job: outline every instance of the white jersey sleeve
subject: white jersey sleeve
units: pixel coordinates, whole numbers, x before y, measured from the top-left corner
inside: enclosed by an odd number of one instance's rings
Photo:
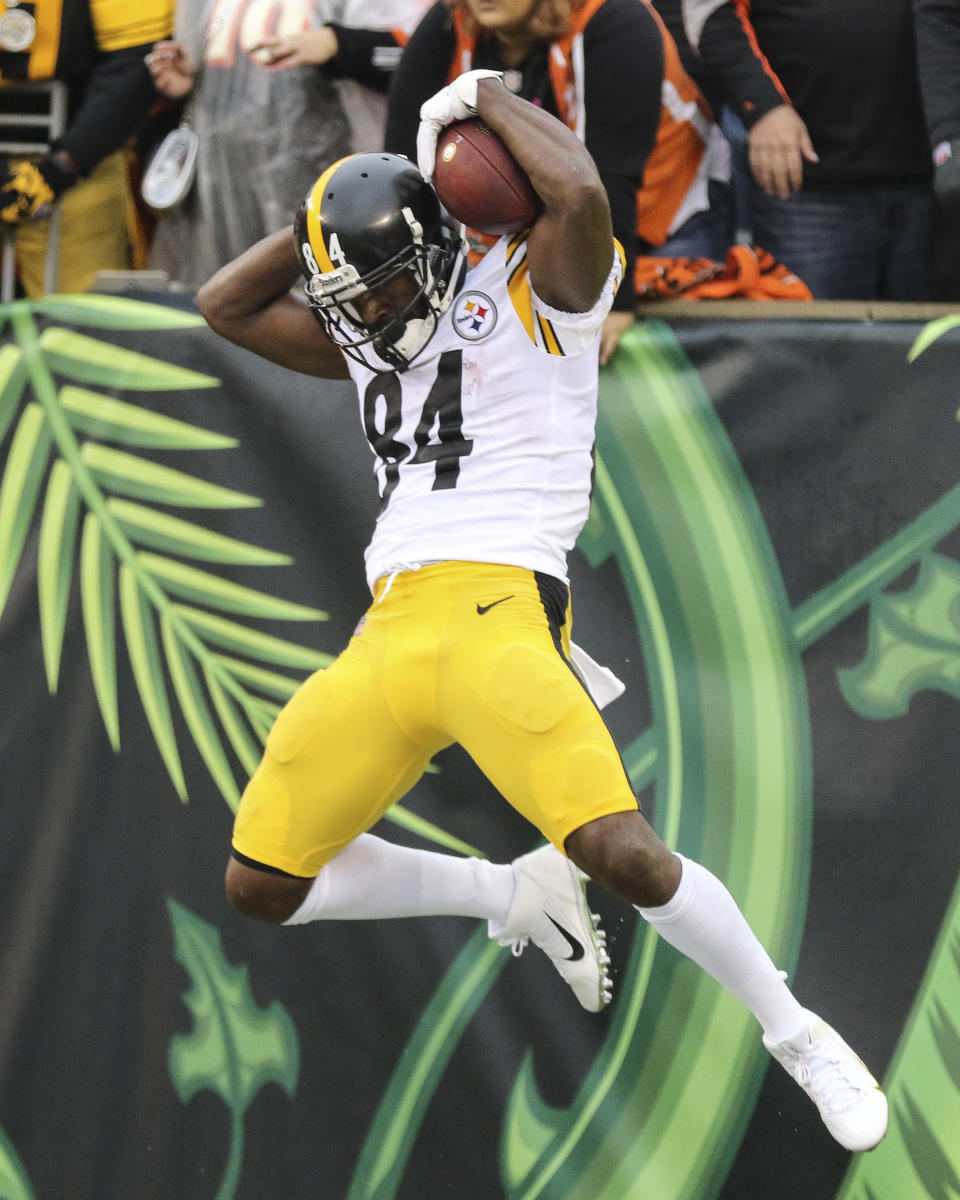
[[[566,356],[581,354],[591,347],[596,333],[609,312],[624,271],[624,259],[621,247],[616,242],[613,262],[602,292],[591,309],[584,313],[572,313],[552,308],[535,293],[529,278],[529,266],[526,256],[526,237],[522,236],[506,243],[506,265],[509,292],[515,309],[530,337],[539,348],[551,353],[560,353]]]

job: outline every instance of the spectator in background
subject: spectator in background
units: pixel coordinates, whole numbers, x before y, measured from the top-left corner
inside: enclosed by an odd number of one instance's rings
[[[5,141],[37,141],[37,129],[17,124],[18,118],[35,113],[38,100],[46,108],[45,99],[18,89],[16,84],[60,80],[68,86],[66,128],[45,153],[0,158],[0,219],[5,236],[15,238],[17,265],[22,288],[29,297],[43,295],[49,219],[54,203],[60,204],[59,291],[88,291],[99,269],[127,269],[134,265],[136,234],[124,147],[152,103],[154,93],[143,57],[157,39],[170,36],[173,0],[65,0],[60,4],[29,6],[31,12],[8,4],[0,33],[0,70]]]
[[[477,67],[501,71],[507,88],[563,120],[584,141],[597,166],[610,200],[614,230],[627,255],[627,278],[632,281],[636,257],[658,246],[657,253],[723,258],[729,245],[729,209],[711,208],[711,182],[729,178],[728,147],[696,85],[682,67],[674,42],[653,7],[633,0],[437,0],[411,36],[391,87],[385,147],[413,158],[421,103],[457,75]],[[633,319],[634,295],[630,284],[621,287],[601,334],[601,362],[606,362]]]
[[[264,38],[255,50],[258,60],[270,69],[283,70],[305,66],[324,67],[335,80],[351,124],[351,148],[354,152],[382,149],[387,110],[386,95],[406,40],[431,0],[347,0],[335,21],[297,33]]]
[[[960,0],[914,0],[920,81],[929,139],[934,165],[934,190],[939,202],[935,240],[934,271],[934,298],[949,301],[960,300]]]
[[[750,228],[750,178],[747,135],[741,120],[728,106],[711,73],[689,43],[683,21],[683,0],[650,0],[675,42],[684,68],[700,89],[716,120],[730,144],[730,169],[735,215],[732,238],[733,242],[750,244],[753,240]]]
[[[914,27],[910,0],[845,0],[841,3],[816,5],[796,0],[682,0],[687,37],[713,75],[724,100],[747,126],[753,179],[752,222],[754,240],[803,279],[817,299],[875,299],[922,301],[929,299],[933,197],[914,46]]]
[[[295,59],[297,70],[264,70],[282,57],[272,48],[309,35],[336,36],[334,18],[401,27],[415,21],[416,0],[332,3],[315,0],[278,0],[268,6],[248,0],[179,0],[176,17],[177,40],[159,44],[150,56],[150,72],[161,95],[190,104],[190,121],[199,141],[195,181],[184,202],[160,214],[152,251],[152,264],[186,286],[195,287],[252,243],[286,225],[320,170],[370,139],[382,137],[382,108],[379,122],[359,84],[346,98],[336,76],[344,74],[337,54],[321,70]],[[380,89],[385,92],[391,63],[371,61],[366,74],[356,63],[348,65],[368,82],[380,75]],[[396,38],[388,33],[383,41],[393,46],[396,58]]]

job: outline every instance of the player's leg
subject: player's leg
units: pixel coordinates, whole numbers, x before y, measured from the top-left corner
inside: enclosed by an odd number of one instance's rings
[[[417,781],[442,740],[426,743],[410,738],[399,725],[378,684],[376,643],[371,649],[355,640],[331,667],[308,678],[282,712],[268,738],[263,759],[245,791],[235,822],[232,854],[227,866],[226,889],[232,904],[244,914],[272,922],[302,923],[318,919],[364,919],[435,914],[469,915],[488,920],[504,913],[514,886],[509,866],[401,847],[364,832]]]
[[[665,940],[704,969],[752,1012],[762,1027],[764,1045],[813,1099],[830,1133],[849,1150],[869,1150],[883,1138],[887,1123],[887,1102],[877,1082],[855,1054],[831,1027],[799,1004],[724,884],[702,865],[668,851],[641,814],[622,813],[599,818],[568,835],[566,851],[593,878],[632,903]]]
[[[433,915],[462,915],[499,923],[505,919],[515,891],[515,873],[509,865],[402,847],[364,832],[416,782],[434,753],[450,741],[431,726],[432,696],[422,653],[405,669],[402,658],[410,646],[422,649],[424,633],[444,626],[422,590],[407,598],[408,585],[400,577],[384,601],[369,610],[363,629],[331,667],[309,678],[282,712],[270,734],[262,762],[246,790],[237,815],[226,883],[230,902],[247,915],[274,922],[302,923],[319,919],[361,919]],[[395,685],[388,703],[383,684],[387,645]]]
[[[641,814],[618,752],[603,718],[568,662],[566,596],[555,596],[556,586],[538,579],[533,620],[527,620],[523,594],[478,618],[465,617],[468,628],[452,656],[443,699],[453,733],[503,795],[584,872],[676,934],[710,916],[707,885],[689,899],[683,881],[710,874],[672,854]],[[684,950],[712,972],[718,971],[725,986],[754,978],[766,954],[746,928],[739,953],[729,971],[708,959],[712,930],[699,937],[699,929],[685,938]],[[801,1011],[771,963],[773,1003],[761,1007],[763,1027],[780,1036],[795,1031]],[[747,925],[730,899],[743,929]]]
[[[231,855],[227,868],[227,893],[234,906],[246,915],[271,922],[293,925],[324,919],[352,920],[435,915],[466,916],[487,920],[504,919],[514,887],[511,867],[478,859],[403,847],[368,833],[361,833],[312,877],[299,877],[273,872],[266,865],[243,862]]]
[[[580,873],[558,850],[547,846],[510,866],[399,847],[366,834],[353,839],[410,786],[434,752],[452,739],[436,730],[436,713],[445,707],[438,697],[433,664],[451,622],[451,604],[463,603],[455,565],[442,564],[398,575],[369,612],[363,633],[328,671],[318,674],[280,718],[269,739],[265,760],[239,811],[234,850],[248,861],[231,863],[228,879],[239,893],[260,862],[303,876],[315,870],[315,878],[295,884],[267,882],[264,870],[257,882],[283,901],[273,908],[260,901],[254,914],[294,924],[312,920],[427,915],[465,915],[486,919],[492,934],[518,951],[528,939],[566,960],[572,948],[560,925],[578,939],[575,962],[563,970],[585,1008],[598,1009],[605,1001],[602,935],[588,912]],[[267,837],[270,812],[282,813],[300,845],[285,845],[286,827]],[[292,822],[283,808],[289,797],[306,796]],[[324,827],[305,838],[301,826],[311,821]],[[332,817],[342,808],[347,816],[341,825]]]
[[[640,813],[609,730],[566,661],[566,614],[559,619],[544,595],[545,638],[506,613],[507,603],[489,613],[496,621],[462,641],[449,676],[448,708],[456,713],[459,726],[453,731],[502,794],[588,875],[634,905],[667,940],[712,975],[754,1013],[763,1028],[765,1044],[810,1092],[833,1135],[850,1148],[863,1149],[878,1142],[886,1128],[886,1103],[874,1080],[839,1038],[797,1002],[724,885],[704,867],[671,852]],[[495,623],[504,625],[499,639]]]
[[[670,852],[640,812],[611,814],[594,820],[571,833],[566,840],[566,852],[590,877],[627,901],[673,945],[701,966],[754,1013],[766,1034],[779,1040],[797,1031],[805,1013],[754,934],[725,886],[702,865]]]
[[[585,1008],[596,1012],[611,998],[605,939],[587,903],[582,875],[563,852],[563,836],[588,816],[636,805],[618,755],[607,734],[603,747],[582,743],[582,709],[587,708],[590,730],[599,719],[594,706],[555,646],[544,603],[556,609],[560,621],[566,601],[566,588],[521,569],[462,563],[449,565],[460,572],[458,600],[450,612],[447,647],[437,688],[437,706],[448,732],[462,745],[501,794],[552,842],[514,861],[515,896],[505,920],[490,923],[489,935],[518,953],[529,941],[545,952]],[[562,775],[572,761],[576,782],[569,788],[558,788],[558,770]],[[551,796],[551,814],[540,799]]]

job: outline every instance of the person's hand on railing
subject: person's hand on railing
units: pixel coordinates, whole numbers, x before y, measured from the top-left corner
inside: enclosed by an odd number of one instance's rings
[[[601,330],[601,334],[599,358],[600,365],[606,364],[614,353],[623,335],[634,323],[634,314],[629,311],[614,310],[610,312],[604,321]]]

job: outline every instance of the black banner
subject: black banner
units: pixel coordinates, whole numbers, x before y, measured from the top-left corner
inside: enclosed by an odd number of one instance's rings
[[[303,677],[338,654],[368,603],[361,558],[378,506],[352,387],[295,376],[238,351],[209,332],[189,309],[104,296],[22,302],[0,309],[0,753],[4,767],[0,870],[0,1200],[247,1198],[546,1200],[910,1200],[960,1189],[960,904],[957,899],[956,701],[960,693],[958,323],[648,321],[633,331],[602,378],[594,508],[571,564],[577,640],[629,684],[607,714],[645,808],[668,843],[706,863],[726,881],[803,1002],[838,1027],[885,1083],[891,1102],[891,1133],[874,1153],[851,1157],[831,1141],[809,1101],[764,1052],[754,1020],[610,896],[592,895],[610,936],[616,1000],[601,1016],[586,1015],[540,955],[514,960],[465,918],[267,928],[237,916],[222,897],[233,808],[275,713]],[[508,860],[540,840],[453,748],[376,831],[400,843]]]

